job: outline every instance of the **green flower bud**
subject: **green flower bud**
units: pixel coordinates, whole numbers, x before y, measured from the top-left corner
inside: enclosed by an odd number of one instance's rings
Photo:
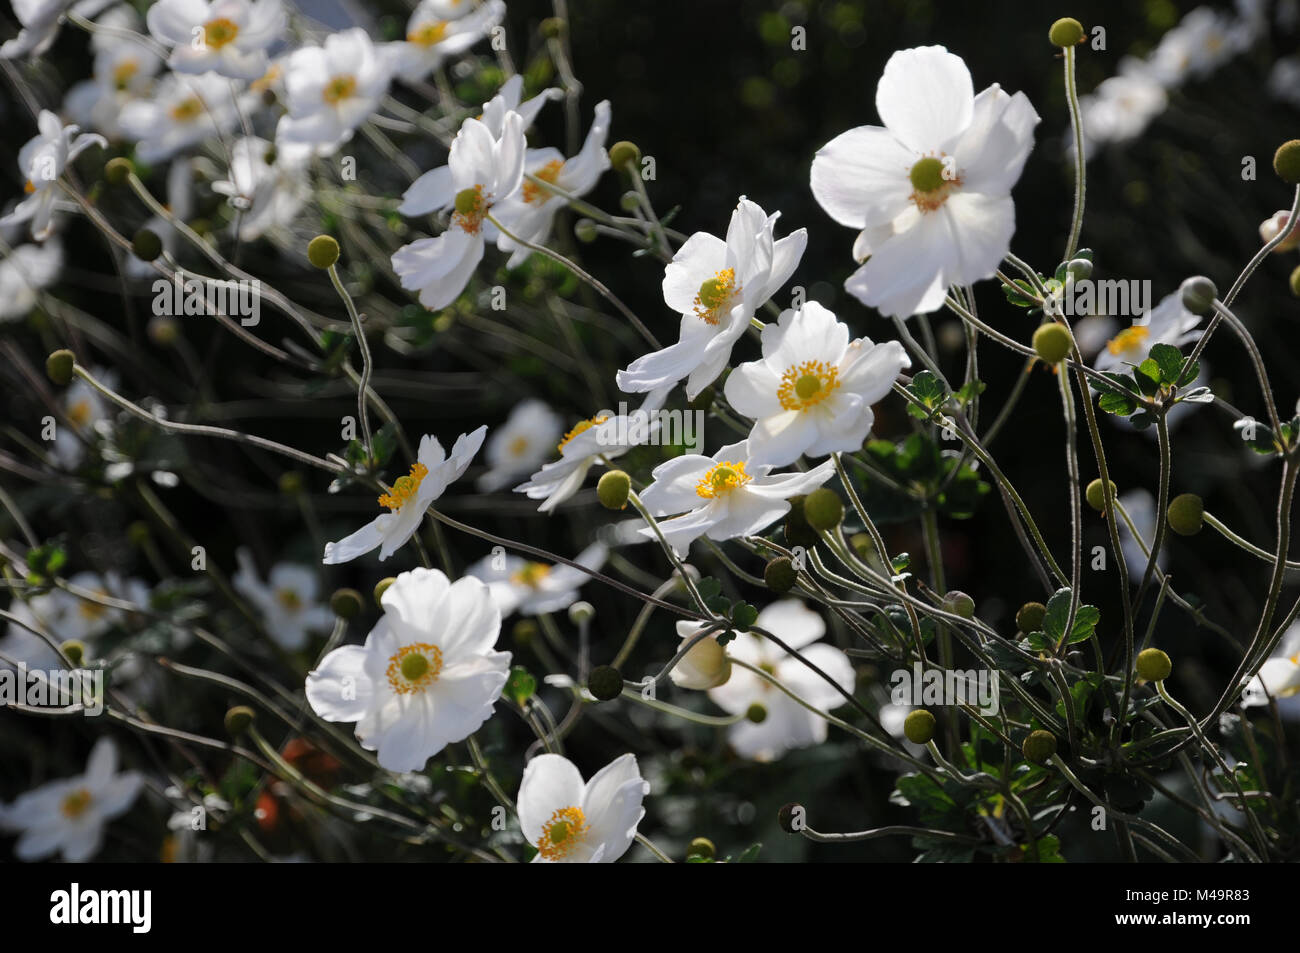
[[[140,261],[151,262],[155,260],[162,254],[163,248],[162,242],[157,233],[147,228],[141,228],[134,235],[132,241],[132,252]]]
[[[307,252],[309,262],[314,266],[320,269],[327,269],[332,266],[338,261],[340,254],[339,244],[333,236],[321,234],[315,237],[309,242]]]
[[[768,588],[777,593],[782,594],[788,593],[795,585],[798,573],[789,557],[779,556],[767,563],[764,572],[764,581]]]
[[[1167,515],[1169,529],[1183,536],[1191,536],[1199,533],[1203,525],[1204,508],[1202,499],[1195,494],[1187,493],[1175,497],[1169,505]]]
[[[575,223],[574,230],[575,235],[580,242],[589,243],[595,241],[598,236],[598,231],[596,222],[588,218],[582,218]]]
[[[62,643],[61,648],[62,652],[74,666],[81,666],[85,658],[85,647],[84,643],[78,640],[69,640]]]
[[[640,196],[636,191],[630,190],[623,193],[620,197],[619,203],[622,210],[626,212],[634,212],[640,205]]]
[[[794,802],[783,805],[778,812],[778,826],[784,831],[791,834],[798,833],[802,827],[802,819],[804,815],[804,810],[802,806]],[[797,818],[800,823],[797,827]]]
[[[351,619],[357,616],[362,610],[362,595],[354,589],[348,588],[343,588],[334,592],[330,598],[330,607],[336,616],[343,619]]]
[[[104,179],[112,186],[119,187],[127,184],[128,178],[134,170],[130,160],[122,157],[110,159],[104,169]]]
[[[933,737],[936,726],[936,718],[931,712],[925,709],[916,709],[908,714],[904,722],[903,728],[905,737],[914,744],[923,745],[928,743]]]
[[[1183,281],[1180,287],[1180,293],[1183,305],[1194,314],[1204,315],[1213,309],[1213,303],[1218,296],[1217,289],[1213,282],[1205,276],[1193,276]]]
[[[597,495],[600,502],[605,508],[612,510],[622,510],[626,508],[630,490],[630,479],[627,473],[621,470],[610,470],[603,474],[597,483]]]
[[[227,732],[232,738],[237,738],[243,735],[252,724],[255,718],[254,709],[241,705],[230,708],[224,716],[224,725]]]
[[[590,622],[595,616],[595,610],[591,603],[584,601],[577,601],[568,608],[568,617],[573,624],[578,625]]]
[[[966,593],[958,590],[952,590],[945,594],[941,607],[945,611],[967,619],[973,618],[975,610],[975,604],[972,597]]]
[[[1155,648],[1147,648],[1138,654],[1136,661],[1136,671],[1140,679],[1149,682],[1159,682],[1168,678],[1172,669],[1172,663],[1170,657],[1162,650]]]
[[[67,386],[72,379],[75,362],[75,357],[72,351],[67,349],[60,349],[53,352],[47,357],[46,366],[47,375],[52,382],[59,386]]]
[[[1096,478],[1089,483],[1086,489],[1085,495],[1087,503],[1098,512],[1103,512],[1105,508],[1105,488],[1100,478]],[[1112,498],[1116,496],[1116,487],[1113,481],[1108,481]]]
[[[1090,260],[1083,258],[1077,258],[1069,261],[1066,268],[1068,274],[1074,281],[1086,280],[1091,276],[1094,266]]]
[[[706,860],[712,860],[716,854],[715,846],[712,841],[707,838],[701,837],[696,837],[691,841],[685,856],[689,859],[697,857]]]
[[[767,711],[766,707],[759,703],[755,702],[750,705],[746,711],[745,718],[750,722],[756,724],[762,724],[766,719],[767,715]]]
[[[1053,322],[1041,324],[1033,334],[1032,345],[1039,358],[1049,365],[1056,365],[1070,354],[1073,346],[1073,339],[1069,331],[1064,325]]]
[[[1294,139],[1282,144],[1277,150],[1274,157],[1274,169],[1278,176],[1285,182],[1292,185],[1300,184],[1300,139]]]
[[[1083,41],[1085,34],[1084,29],[1080,22],[1073,18],[1061,18],[1054,22],[1049,30],[1049,40],[1052,45],[1063,48],[1071,47]]]
[[[623,691],[624,685],[622,674],[617,668],[609,665],[602,665],[593,669],[588,676],[587,687],[590,693],[599,701],[608,701],[619,697]]]
[[[625,167],[631,167],[634,171],[640,162],[641,154],[639,147],[630,141],[623,140],[615,143],[609,148],[608,153],[611,164],[615,169],[621,169]]]
[[[816,531],[829,530],[835,528],[843,521],[844,507],[839,495],[827,487],[819,487],[806,496],[803,507],[804,516],[810,528]]]
[[[382,605],[382,596],[395,581],[395,577],[385,577],[374,586],[373,595],[376,604]]]
[[[1057,739],[1052,733],[1044,730],[1034,730],[1026,737],[1022,745],[1022,753],[1027,760],[1037,764],[1043,764],[1056,754],[1057,748]]]
[[[1019,632],[1028,633],[1041,630],[1046,612],[1045,604],[1038,602],[1027,602],[1017,611],[1015,619]]]

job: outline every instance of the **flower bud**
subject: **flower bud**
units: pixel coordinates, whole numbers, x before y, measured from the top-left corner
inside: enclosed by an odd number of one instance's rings
[[[1289,210],[1279,210],[1270,218],[1261,223],[1259,230],[1261,241],[1266,244],[1271,241],[1286,229],[1289,222]],[[1300,247],[1300,225],[1280,243],[1271,250],[1274,254],[1284,253]]]
[[[609,148],[608,153],[611,164],[616,170],[629,166],[634,169],[639,164],[641,156],[639,147],[629,141],[623,140],[615,143]]]
[[[141,228],[134,235],[132,241],[132,252],[136,258],[144,262],[151,262],[155,260],[162,254],[163,246],[160,238],[157,233],[147,228]]]
[[[1274,168],[1277,175],[1285,182],[1292,185],[1300,184],[1300,139],[1294,139],[1282,144],[1277,150],[1274,157]]]
[[[945,611],[967,619],[973,618],[975,610],[975,604],[972,597],[966,593],[958,590],[950,590],[943,598],[941,608]]]
[[[598,236],[598,231],[596,223],[592,219],[586,218],[582,218],[575,223],[574,230],[575,235],[580,242],[589,243],[595,241]]]
[[[697,837],[691,841],[686,854],[687,859],[698,858],[705,860],[712,860],[716,854],[715,846],[712,841],[707,838],[701,837]]]
[[[635,190],[630,190],[623,193],[620,197],[619,203],[622,210],[626,212],[632,212],[639,208],[640,204],[640,196]]]
[[[85,647],[84,643],[78,640],[69,640],[62,643],[61,648],[63,653],[74,666],[81,666],[85,658]]]
[[[1155,648],[1147,648],[1138,654],[1135,667],[1138,675],[1143,681],[1152,682],[1159,682],[1168,678],[1172,669],[1172,663],[1170,657],[1162,650]]]
[[[224,725],[227,732],[232,738],[237,738],[243,735],[253,723],[255,716],[254,710],[247,706],[240,705],[230,708],[224,716]]]
[[[1041,630],[1046,612],[1045,604],[1038,602],[1027,602],[1017,611],[1015,619],[1019,632],[1028,633]]]
[[[373,597],[376,603],[382,605],[382,598],[384,594],[392,584],[396,581],[395,577],[385,577],[378,582],[374,587],[373,592]]]
[[[117,157],[108,161],[104,168],[104,179],[111,185],[117,187],[127,184],[129,177],[134,170],[130,160],[122,157]]]
[[[1031,732],[1025,739],[1022,745],[1022,753],[1027,760],[1037,764],[1043,764],[1056,754],[1057,748],[1057,738],[1050,732],[1039,729]]]
[[[1049,29],[1049,40],[1052,45],[1064,48],[1073,46],[1083,41],[1084,37],[1084,29],[1079,21],[1073,18],[1062,18],[1055,21]]]
[[[767,710],[765,706],[756,702],[750,705],[746,711],[745,715],[745,719],[754,724],[761,724],[767,719]]]
[[[597,498],[605,508],[612,510],[622,510],[626,508],[630,490],[630,479],[627,473],[621,470],[610,470],[603,474],[597,483]]]
[[[1033,334],[1032,345],[1039,358],[1049,365],[1056,365],[1072,352],[1073,339],[1069,331],[1064,325],[1052,321],[1039,326]]]
[[[339,244],[333,236],[321,234],[315,237],[308,244],[307,254],[310,264],[320,269],[327,269],[332,266],[338,261],[340,254]]]
[[[1199,533],[1203,525],[1204,508],[1202,499],[1195,494],[1187,493],[1175,497],[1169,505],[1167,516],[1169,528],[1180,535],[1191,536]]]
[[[789,557],[780,556],[771,560],[766,566],[764,572],[764,581],[768,588],[777,593],[782,594],[788,593],[795,585],[798,573]]]
[[[933,737],[936,726],[935,716],[929,711],[925,709],[916,709],[908,714],[904,722],[903,728],[905,737],[914,744],[923,745],[928,743]]]
[[[620,670],[610,665],[603,665],[592,669],[588,677],[587,684],[588,691],[599,701],[607,701],[620,697],[625,684]]]
[[[67,386],[72,379],[75,362],[75,357],[72,351],[67,349],[60,349],[53,352],[47,357],[46,366],[47,375],[52,382],[59,386]]]
[[[1105,508],[1105,488],[1100,478],[1096,478],[1089,483],[1086,489],[1085,495],[1087,503],[1098,512],[1103,512]],[[1116,487],[1113,481],[1108,481],[1111,497],[1114,498],[1116,494]]]
[[[354,589],[348,588],[342,588],[332,594],[329,603],[331,609],[337,617],[344,619],[352,619],[360,613],[362,608],[362,595]]]
[[[810,528],[815,531],[830,530],[841,524],[844,514],[844,507],[839,495],[827,487],[819,487],[811,492],[804,500],[803,509],[804,516]]]
[[[1193,276],[1183,281],[1180,287],[1180,293],[1183,305],[1194,314],[1205,315],[1213,309],[1213,304],[1218,296],[1217,288],[1211,280],[1204,276]]]
[[[1075,258],[1068,262],[1066,268],[1068,276],[1075,281],[1086,280],[1091,276],[1094,267],[1093,262],[1085,258]]]
[[[669,673],[674,684],[687,689],[703,691],[723,685],[729,680],[732,670],[731,662],[724,647],[714,637],[710,636],[696,642]],[[683,645],[690,641],[693,635],[683,639]]]
[[[802,821],[805,812],[802,806],[794,802],[783,805],[778,812],[778,826],[787,833],[797,833],[803,828]]]
[[[595,610],[591,603],[584,601],[577,601],[568,608],[568,617],[573,624],[578,625],[590,622],[595,616]]]

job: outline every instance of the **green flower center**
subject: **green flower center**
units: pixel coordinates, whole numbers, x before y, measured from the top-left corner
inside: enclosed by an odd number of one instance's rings
[[[797,396],[802,399],[806,400],[818,393],[822,385],[820,378],[813,374],[804,374],[796,381],[794,389]]]
[[[944,164],[940,159],[933,157],[927,157],[918,161],[912,168],[909,175],[910,181],[917,192],[927,193],[939,190],[947,181],[944,175]]]
[[[412,653],[403,659],[400,667],[402,675],[406,680],[414,682],[420,679],[427,671],[430,664],[424,655]]]
[[[712,310],[722,305],[730,294],[731,288],[729,283],[717,277],[713,277],[703,282],[699,291],[699,301],[707,310]]]

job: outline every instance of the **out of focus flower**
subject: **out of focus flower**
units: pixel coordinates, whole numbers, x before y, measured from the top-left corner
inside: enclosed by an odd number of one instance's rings
[[[147,10],[147,25],[154,38],[172,50],[167,64],[178,72],[196,74],[212,72],[234,79],[253,80],[263,75],[267,67],[266,50],[282,36],[286,17],[278,0],[159,0]]]
[[[578,569],[562,564],[554,565],[526,560],[514,555],[490,555],[467,567],[466,575],[475,577],[487,584],[503,618],[517,611],[526,617],[563,610],[577,600],[579,587],[589,580],[589,575]],[[598,570],[604,562],[609,550],[603,543],[596,543],[583,550],[574,561],[589,569]]]
[[[488,719],[506,681],[511,654],[494,650],[502,621],[486,585],[468,576],[452,583],[438,570],[419,569],[400,574],[380,598],[385,613],[368,635],[364,646],[349,645],[331,651],[307,677],[306,696],[315,713],[329,721],[356,723],[355,735],[365,749],[376,751],[380,767],[397,772],[418,771],[446,745],[464,740]]]
[[[1117,501],[1128,515],[1141,539],[1140,544],[1130,530],[1127,522],[1121,518],[1118,524],[1122,550],[1131,582],[1136,585],[1140,583],[1149,559],[1149,549],[1143,549],[1153,544],[1156,527],[1156,500],[1150,492],[1142,488],[1135,488],[1120,495]],[[1157,567],[1163,569],[1167,563],[1168,547],[1162,549],[1157,562]]]
[[[287,228],[310,198],[311,190],[304,163],[292,155],[278,152],[270,142],[256,137],[243,137],[232,146],[228,178],[212,183],[213,192],[228,196],[232,205],[239,210],[239,237],[244,241],[254,240],[276,229]]]
[[[38,134],[21,147],[18,157],[18,166],[25,179],[24,189],[27,195],[11,212],[0,219],[0,226],[30,221],[30,233],[35,240],[42,241],[52,233],[52,218],[59,192],[59,180],[70,162],[91,145],[106,146],[106,140],[98,134],[78,134],[78,125],[64,126],[56,114],[43,109],[38,116]]]
[[[1185,15],[1177,26],[1167,32],[1146,61],[1153,77],[1167,87],[1175,87],[1190,79],[1203,79],[1247,48],[1253,39],[1250,23],[1206,7],[1200,7]]]
[[[525,768],[518,796],[518,813],[524,838],[539,851],[533,860],[540,863],[612,863],[626,853],[635,838],[637,827],[644,815],[643,800],[649,789],[632,754],[625,754],[604,767],[585,783],[577,767],[562,755],[543,753],[533,758]]]
[[[996,83],[975,96],[969,71],[962,60],[939,45],[895,52],[888,62],[877,88],[876,105],[884,126],[861,126],[843,133],[819,150],[812,164],[811,189],[824,210],[839,223],[860,230],[852,255],[863,264],[845,284],[846,291],[888,316],[905,317],[938,309],[952,285],[967,285],[992,276],[1009,249],[1015,226],[1015,207],[1010,195],[1033,145],[1033,131],[1040,118],[1022,92],[1009,97]]]
[[[262,580],[248,550],[241,548],[237,553],[239,567],[232,580],[233,587],[252,603],[261,616],[264,626],[273,640],[286,650],[295,651],[305,646],[311,631],[326,631],[332,626],[334,617],[329,607],[319,602],[319,584],[316,574],[309,567],[285,562],[278,563],[272,567],[266,582]]]
[[[58,426],[51,455],[66,468],[71,469],[79,465],[85,454],[85,441],[93,439],[95,424],[107,415],[109,405],[98,391],[80,378],[74,378],[62,397],[62,408],[72,427]],[[116,383],[116,375],[100,368],[92,368],[92,375],[111,388]]]
[[[287,114],[280,119],[276,135],[277,146],[283,151],[308,154],[329,155],[351,138],[357,128],[370,117],[387,91],[391,76],[391,64],[381,57],[364,29],[355,28],[329,35],[322,46],[304,46],[290,53],[284,64]]]
[[[84,17],[93,17],[113,0],[82,0],[78,3],[68,0],[13,0],[12,5],[14,14],[20,25],[18,36],[0,45],[0,58],[7,59],[44,54],[54,42],[65,14],[71,9]]]
[[[23,244],[14,249],[0,261],[0,323],[17,320],[26,316],[37,304],[39,291],[51,285],[58,275],[63,263],[62,245],[55,239],[48,239],[42,244]]]
[[[1140,365],[1150,354],[1152,347],[1159,343],[1179,347],[1199,339],[1201,332],[1197,327],[1201,318],[1186,309],[1179,293],[1175,292],[1165,297],[1149,312],[1134,320],[1131,326],[1123,330],[1109,342],[1097,358],[1094,365],[1098,371],[1127,371],[1129,365]]]
[[[229,81],[214,73],[195,76],[170,73],[164,76],[151,96],[129,102],[121,109],[120,124],[122,132],[138,141],[135,154],[144,162],[160,162],[209,138],[214,138],[232,129],[238,120],[236,105]]]
[[[93,34],[100,42],[96,44],[91,78],[71,86],[65,99],[65,111],[78,124],[95,130],[112,139],[121,138],[120,113],[129,101],[148,95],[162,60],[144,44],[109,34]]]
[[[1294,702],[1284,702],[1300,694],[1300,625],[1293,624],[1284,635],[1275,654],[1264,662],[1256,675],[1252,677],[1244,692],[1241,703],[1245,708],[1267,704],[1270,696],[1275,700],[1284,703],[1283,708],[1294,708]]]
[[[1168,96],[1164,86],[1135,60],[1128,58],[1121,61],[1118,74],[1103,81],[1092,94],[1082,97],[1080,103],[1084,134],[1085,149],[1089,154],[1100,145],[1127,141],[1138,137],[1167,106]]]
[[[449,4],[444,0],[422,0],[408,20],[405,40],[384,45],[394,58],[394,74],[403,80],[412,81],[422,80],[448,57],[464,52],[486,37],[504,18],[506,6],[503,0],[493,0],[477,5],[462,3],[458,6],[467,8],[463,15],[452,18],[445,15]]]
[[[542,400],[527,399],[516,405],[503,425],[495,430],[486,443],[485,456],[488,469],[478,480],[476,485],[482,492],[492,492],[506,486],[513,480],[537,467],[549,454],[563,432],[561,417]]]

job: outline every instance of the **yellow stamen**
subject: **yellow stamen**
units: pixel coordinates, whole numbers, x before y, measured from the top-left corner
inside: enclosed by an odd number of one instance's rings
[[[711,467],[697,484],[697,495],[706,499],[715,499],[751,482],[752,477],[746,473],[744,462],[722,462]]]
[[[275,591],[275,598],[284,609],[295,612],[301,609],[303,604],[302,598],[297,591],[289,588],[282,588]]]
[[[705,281],[694,300],[694,312],[700,319],[711,325],[719,324],[721,310],[734,299],[741,289],[737,286],[734,269],[728,268],[716,273],[714,277]]]
[[[191,96],[172,107],[169,113],[172,119],[178,122],[190,122],[197,118],[203,111],[203,104],[197,96]]]
[[[423,24],[407,34],[407,42],[427,48],[431,47],[443,41],[448,31],[449,23],[442,21],[431,21]]]
[[[398,652],[390,657],[386,673],[388,681],[393,690],[399,694],[410,694],[424,691],[438,679],[443,663],[441,650],[437,646],[427,643],[414,643],[402,647]]]
[[[544,200],[550,196],[551,192],[544,186],[527,178],[522,185],[522,195],[525,202],[529,204]],[[554,184],[563,165],[562,160],[551,160],[533,174],[535,178],[540,179],[547,183]]]
[[[452,223],[467,233],[473,235],[479,232],[482,222],[488,211],[489,207],[483,193],[483,185],[476,184],[470,188],[464,190],[456,195],[456,210],[452,218]]]
[[[379,505],[386,507],[395,512],[400,510],[406,503],[415,498],[422,481],[428,473],[427,467],[423,464],[417,462],[411,466],[409,475],[400,478],[394,482],[391,493],[386,493],[378,498]]]
[[[1106,347],[1111,355],[1120,355],[1139,347],[1148,336],[1150,332],[1147,326],[1135,325],[1122,331],[1113,339],[1107,343]]]
[[[204,25],[204,41],[207,46],[218,50],[234,41],[239,32],[239,26],[228,18],[221,17],[211,20]]]
[[[67,417],[79,428],[85,428],[91,421],[93,412],[90,402],[84,399],[74,403],[67,408]]]
[[[778,399],[785,410],[805,410],[818,404],[831,395],[839,386],[837,366],[826,364],[820,361],[808,361],[788,368],[783,375],[778,391]]]
[[[556,810],[545,825],[536,845],[541,856],[548,861],[555,861],[565,857],[586,837],[589,832],[584,813],[580,807],[572,806]]]
[[[93,799],[91,794],[86,788],[80,788],[65,796],[60,807],[61,814],[69,818],[76,818],[83,814],[89,807]]]
[[[557,449],[561,451],[570,441],[582,433],[594,426],[598,426],[609,420],[608,416],[596,416],[587,420],[581,421],[571,430],[566,433],[561,441],[558,445]]]
[[[116,90],[125,90],[128,86],[131,80],[137,73],[139,69],[139,63],[135,60],[126,60],[114,66],[113,75],[113,79]]]
[[[272,87],[279,79],[282,73],[282,68],[277,64],[272,64],[264,75],[250,84],[250,89],[256,92],[262,92]]]
[[[551,566],[543,563],[535,562],[529,562],[522,568],[511,575],[510,581],[518,585],[524,585],[532,589],[537,589],[552,570]]]
[[[511,440],[507,448],[510,455],[515,456],[521,456],[528,450],[530,443],[527,437],[520,435]]]
[[[336,105],[343,100],[351,97],[355,94],[358,83],[354,76],[347,74],[341,74],[332,77],[325,85],[322,92],[322,97],[325,102],[331,105]]]
[[[36,188],[31,180],[26,180],[24,184],[24,190],[26,194],[31,194],[35,192]]]

